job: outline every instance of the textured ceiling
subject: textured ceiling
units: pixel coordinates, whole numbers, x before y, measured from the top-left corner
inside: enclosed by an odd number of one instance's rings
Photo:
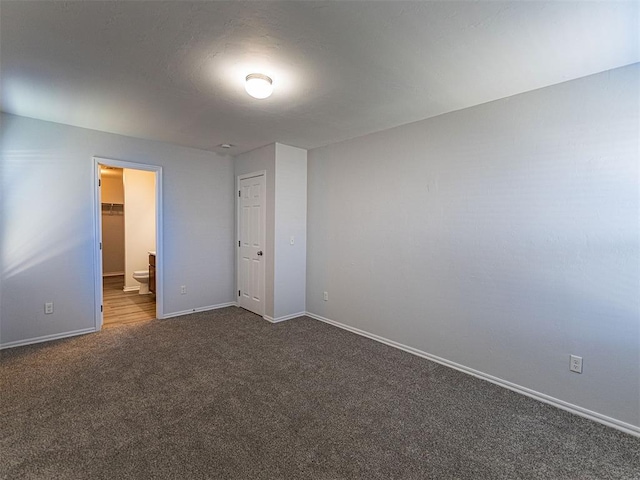
[[[275,141],[304,148],[312,148],[640,61],[640,2],[536,2],[406,2],[402,1],[296,2],[157,2],[125,1],[35,2],[0,2],[0,70],[2,110],[9,113],[105,131],[217,151],[221,142],[237,145],[227,153],[237,154]],[[274,94],[267,100],[254,100],[243,91],[243,77],[258,70],[274,77]]]

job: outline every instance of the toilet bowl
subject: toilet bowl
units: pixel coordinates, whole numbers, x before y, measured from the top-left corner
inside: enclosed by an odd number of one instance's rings
[[[133,278],[139,282],[140,284],[139,294],[149,294],[149,270],[140,270],[138,271],[134,271]]]

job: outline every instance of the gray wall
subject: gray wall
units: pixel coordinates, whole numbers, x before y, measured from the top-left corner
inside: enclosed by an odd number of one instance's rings
[[[276,147],[274,143],[237,156],[234,160],[234,165],[236,178],[241,175],[264,171],[266,172],[266,216],[265,249],[264,253],[265,261],[265,315],[270,317],[274,315],[274,250],[275,201],[275,157]],[[236,229],[234,246],[238,241]],[[234,198],[237,203],[237,192],[234,192]],[[237,218],[237,205],[234,212]],[[237,181],[233,184],[237,187]],[[234,257],[234,263],[238,260]]]
[[[0,201],[0,340],[2,344],[91,328],[94,324],[95,290],[93,199],[93,155],[163,166],[164,246],[164,315],[235,301],[234,267],[233,164],[231,158],[208,152],[3,114],[1,118]],[[55,302],[55,314],[44,316],[44,304],[47,300]],[[180,285],[187,285],[187,295],[180,295]]]
[[[639,128],[640,68],[638,64],[309,151],[308,214],[307,311],[394,341],[635,426],[640,426]],[[584,356],[584,374],[569,373],[569,353]],[[329,291],[329,302],[322,300],[322,291]]]
[[[272,321],[291,315],[305,313],[306,251],[306,226],[307,150],[276,143],[262,147],[235,157],[235,176],[262,171],[266,171],[266,212],[265,279],[265,317]],[[290,245],[289,240],[292,235],[295,239],[294,245]]]
[[[274,290],[274,318],[276,319],[304,313],[306,308],[305,302],[306,290],[306,248],[307,208],[307,150],[280,144],[276,144],[275,216],[274,243],[275,253]],[[293,235],[294,245],[289,242]]]

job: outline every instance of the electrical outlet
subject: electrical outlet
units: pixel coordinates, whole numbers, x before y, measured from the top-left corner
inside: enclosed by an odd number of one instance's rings
[[[45,309],[45,314],[53,314],[54,310],[54,306],[53,302],[46,302],[48,303],[45,303],[44,311]]]
[[[324,301],[328,301],[328,292],[325,292],[324,291],[323,296]]]
[[[187,293],[186,288],[186,286],[184,285],[179,288],[181,288],[180,293],[183,295]]]
[[[573,355],[570,355],[570,371],[577,373],[582,373],[582,365],[583,361],[582,357],[577,356]]]

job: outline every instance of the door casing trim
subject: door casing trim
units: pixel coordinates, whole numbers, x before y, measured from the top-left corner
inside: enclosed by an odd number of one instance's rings
[[[236,191],[240,191],[240,184],[241,180],[263,176],[265,188],[263,203],[264,201],[264,213],[262,221],[262,243],[265,248],[265,255],[263,258],[263,269],[262,290],[263,308],[262,317],[266,319],[266,300],[265,296],[266,288],[266,257],[269,253],[266,248],[266,233],[267,201],[267,174],[266,170],[263,170],[245,174],[237,175],[236,180]],[[236,290],[241,290],[240,281],[240,249],[237,245],[240,238],[240,204],[239,197],[234,194],[236,201],[236,238],[234,243],[234,247],[236,251]],[[236,304],[240,307],[239,299],[236,293]]]

